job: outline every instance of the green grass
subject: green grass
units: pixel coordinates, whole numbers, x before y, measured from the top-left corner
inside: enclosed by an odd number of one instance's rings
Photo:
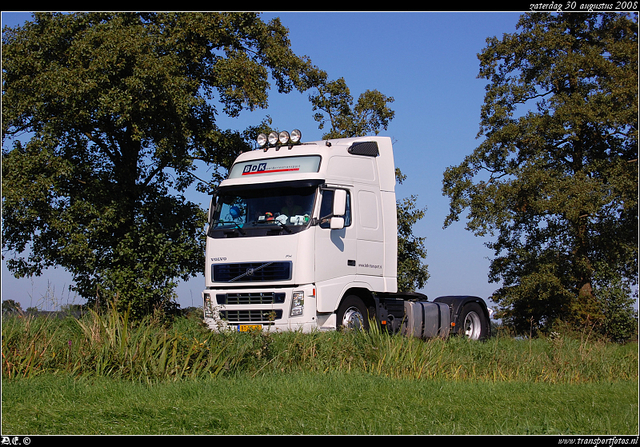
[[[340,333],[332,332],[305,334],[296,332],[278,333],[212,333],[200,325],[198,321],[182,318],[169,327],[150,320],[135,325],[128,321],[127,315],[111,312],[106,315],[89,314],[82,319],[4,318],[2,328],[2,379],[37,376],[46,373],[66,373],[76,376],[101,376],[131,380],[156,381],[274,372],[358,372],[400,379],[515,381],[554,383],[585,383],[602,381],[637,380],[638,368],[637,344],[618,345],[589,340],[586,336],[581,338],[561,337],[553,339],[519,340],[507,337],[495,337],[483,343],[470,342],[460,338],[423,340],[388,334],[375,330],[365,333]]]
[[[18,379],[3,384],[3,433],[40,434],[383,434],[637,434],[637,384],[629,382],[572,385],[562,384],[391,379],[368,374],[338,373],[299,373],[294,374],[274,373],[270,374],[148,384],[101,377],[76,379],[68,376],[43,375],[33,379]]]
[[[638,434],[638,343],[620,345],[591,340],[587,333],[575,337],[563,336],[552,339],[519,340],[500,336],[481,343],[458,338],[425,341],[390,335],[374,330],[367,333],[210,333],[195,319],[181,318],[169,327],[149,318],[141,324],[130,323],[126,314],[111,312],[105,315],[90,314],[81,319],[2,318],[2,432],[13,434],[566,434]]]

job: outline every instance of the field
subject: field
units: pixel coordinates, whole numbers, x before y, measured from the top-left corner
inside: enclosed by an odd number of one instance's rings
[[[526,340],[500,336],[481,343],[458,338],[424,341],[372,331],[365,333],[234,333],[214,334],[203,329],[194,318],[180,318],[169,327],[151,319],[138,326],[129,322],[126,314],[114,312],[101,316],[91,313],[80,319],[65,319],[4,317],[2,329],[2,434],[15,434],[473,434],[636,435],[638,431],[638,344],[617,345],[591,340],[588,334]]]

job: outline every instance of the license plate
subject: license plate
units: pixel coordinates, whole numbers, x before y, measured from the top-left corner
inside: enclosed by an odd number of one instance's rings
[[[243,332],[258,331],[262,330],[262,325],[258,324],[254,324],[256,325],[239,325],[237,330],[239,331],[237,332]]]

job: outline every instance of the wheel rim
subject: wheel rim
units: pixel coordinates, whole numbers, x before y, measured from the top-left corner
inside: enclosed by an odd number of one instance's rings
[[[465,337],[474,340],[479,340],[481,333],[481,320],[479,315],[475,311],[470,311],[466,316],[464,321],[463,328]]]
[[[364,318],[362,314],[358,308],[353,306],[346,309],[343,316],[341,326],[346,329],[354,329],[359,330],[363,329],[364,325]]]

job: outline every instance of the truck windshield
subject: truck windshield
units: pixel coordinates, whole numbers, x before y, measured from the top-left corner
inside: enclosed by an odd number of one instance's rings
[[[230,188],[223,188],[219,191],[216,206],[211,224],[208,233],[210,237],[253,236],[288,234],[301,231],[307,227],[312,215],[317,186],[308,184],[301,186],[292,185],[271,187],[263,185],[259,188],[242,189],[238,187]]]

